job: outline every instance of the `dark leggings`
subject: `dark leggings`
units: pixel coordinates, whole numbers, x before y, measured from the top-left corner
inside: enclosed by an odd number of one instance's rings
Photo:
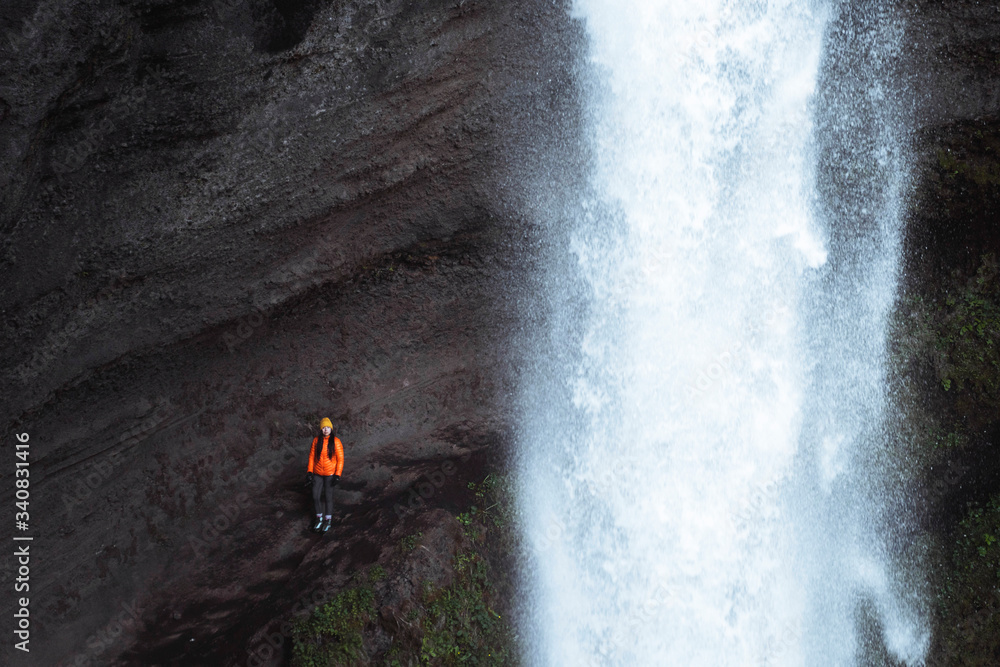
[[[314,502],[315,514],[321,514],[332,515],[334,506],[332,493],[334,485],[334,476],[323,476],[313,473],[312,493]],[[324,492],[326,500],[325,505],[325,512],[323,511],[324,507],[322,500],[322,496]]]

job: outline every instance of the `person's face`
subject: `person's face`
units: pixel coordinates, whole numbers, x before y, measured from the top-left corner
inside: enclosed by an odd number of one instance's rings
[[[323,434],[327,436],[331,434],[332,429],[328,426],[324,426],[322,429]]]

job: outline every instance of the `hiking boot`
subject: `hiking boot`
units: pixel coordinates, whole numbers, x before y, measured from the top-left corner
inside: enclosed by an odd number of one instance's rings
[[[325,519],[322,523],[321,527],[319,528],[319,532],[323,534],[327,533],[331,527],[332,519]]]
[[[317,517],[311,526],[310,530],[313,532],[320,532],[322,527],[324,523],[323,519],[321,517]]]

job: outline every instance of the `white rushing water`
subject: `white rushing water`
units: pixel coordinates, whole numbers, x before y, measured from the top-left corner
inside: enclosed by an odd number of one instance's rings
[[[817,96],[827,34],[840,6],[804,1],[577,0],[572,11],[587,27],[593,87],[588,98],[591,188],[574,196],[572,229],[565,233],[571,275],[550,275],[550,353],[525,380],[519,485],[528,554],[524,632],[530,665],[803,666],[865,664],[864,618],[873,619],[877,641],[896,659],[920,665],[929,638],[910,584],[903,581],[888,546],[885,487],[875,478],[885,467],[885,330],[897,280],[901,171],[898,146],[867,149],[881,179],[872,201],[838,216],[820,214]],[[875,142],[892,142],[893,133],[874,131]]]

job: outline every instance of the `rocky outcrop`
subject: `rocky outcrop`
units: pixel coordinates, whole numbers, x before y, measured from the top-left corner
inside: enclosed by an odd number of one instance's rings
[[[524,211],[581,174],[577,72],[583,35],[563,2],[239,0],[137,0],[113,4],[39,0],[7,3],[0,27],[0,265],[4,288],[0,295],[0,407],[5,445],[18,433],[30,434],[31,623],[34,665],[246,665],[277,631],[281,646],[267,660],[288,659],[289,636],[281,623],[346,587],[356,573],[388,560],[399,539],[421,532],[422,548],[377,586],[381,629],[400,621],[418,580],[448,584],[451,558],[464,543],[448,516],[465,508],[461,489],[510,458],[512,358],[528,319],[545,310],[524,287],[544,246]],[[1000,79],[995,75],[1000,17],[991,5],[962,2],[908,4],[898,87],[911,91],[916,167],[906,253],[909,292],[932,292],[945,270],[976,271],[982,252],[997,249],[995,144]],[[310,503],[302,478],[311,430],[324,414],[334,418],[348,451],[336,526],[324,539],[304,532]],[[949,472],[945,505],[996,494],[990,479]],[[990,437],[982,436],[957,470],[996,470]],[[963,513],[931,508],[927,531],[947,537]],[[14,490],[4,484],[0,500],[10,509]],[[0,561],[8,575],[16,564],[9,554]]]
[[[563,143],[576,131],[574,71],[581,33],[563,3],[454,1],[423,3],[224,0],[208,3],[162,2],[16,4],[6,16],[0,132],[2,158],[2,408],[5,444],[17,433],[30,434],[30,533],[36,537],[31,583],[32,657],[39,664],[243,664],[256,635],[318,586],[329,592],[378,558],[388,539],[436,508],[454,509],[454,491],[509,457],[509,356],[502,353],[521,324],[512,307],[520,275],[530,268],[534,235],[518,213],[526,182],[579,160]],[[311,503],[303,483],[310,434],[321,416],[332,416],[347,447],[335,529],[322,540],[304,531]],[[3,488],[4,504],[13,504],[13,489]]]
[[[925,355],[919,363],[910,358],[908,398],[922,421],[941,421],[953,436],[930,470],[930,485],[939,477],[933,470],[949,477],[947,497],[932,502],[935,530],[955,525],[970,500],[987,498],[1000,490],[995,481],[986,481],[987,471],[1000,470],[1000,459],[990,453],[998,435],[995,407],[986,393],[971,399],[969,386],[964,393],[948,379],[975,372],[969,359],[946,361],[949,350],[966,333],[954,306],[977,290],[988,302],[994,281],[983,258],[1000,254],[1000,231],[995,213],[1000,202],[1000,78],[998,74],[1000,19],[995,7],[987,8],[972,2],[923,3],[911,9],[907,41],[915,107],[913,190],[908,202],[903,281],[898,317],[903,340],[896,343],[902,356]],[[961,422],[966,432],[960,439],[953,427]],[[964,479],[954,479],[956,467],[965,470]],[[969,345],[992,346],[986,339]],[[956,348],[951,355],[968,356]]]
[[[895,324],[893,396],[903,414],[900,440],[917,470],[921,490],[907,504],[918,507],[919,525],[901,538],[902,548],[920,556],[930,581],[925,601],[935,629],[927,666],[993,664],[998,661],[995,638],[1000,626],[996,588],[999,547],[992,542],[1000,527],[997,442],[1000,438],[997,403],[1000,374],[996,365],[996,346],[1000,341],[1000,302],[995,264],[1000,248],[997,208],[1000,197],[1000,81],[997,66],[1000,61],[1000,12],[975,2],[923,3],[909,7],[906,53],[914,108],[914,187],[908,203],[903,282]]]

